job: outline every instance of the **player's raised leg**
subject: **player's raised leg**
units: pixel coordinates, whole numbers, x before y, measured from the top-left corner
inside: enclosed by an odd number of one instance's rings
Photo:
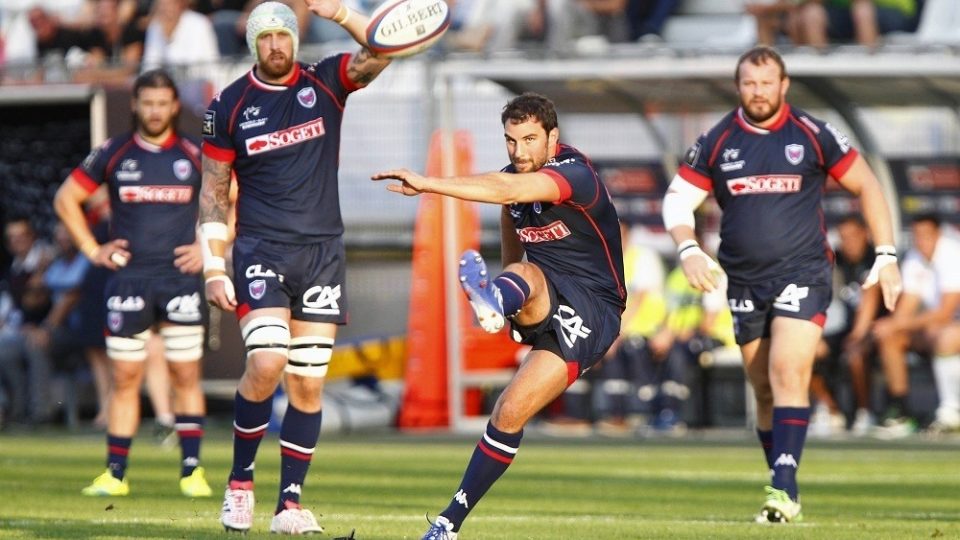
[[[300,503],[301,493],[319,436],[322,419],[322,394],[325,378],[333,347],[337,326],[329,323],[317,323],[295,320],[291,322],[292,335],[288,364],[285,369],[286,387],[289,397],[289,404],[282,423],[280,436],[281,468],[279,495],[275,514],[271,522],[271,532],[285,534],[323,533],[323,529],[310,510],[303,508]]]
[[[254,465],[258,447],[267,429],[272,411],[273,396],[287,362],[290,337],[289,322],[289,310],[281,308],[253,309],[240,320],[241,334],[247,350],[247,365],[239,383],[235,399],[233,462],[224,499],[221,515],[221,522],[227,530],[248,531],[252,525],[255,500],[254,493]]]
[[[455,540],[460,527],[467,516],[489,489],[507,469],[517,455],[523,433],[523,428],[530,419],[545,406],[561,395],[570,383],[568,366],[558,355],[545,350],[533,350],[529,354],[513,379],[498,399],[486,429],[475,449],[459,486],[447,508],[442,511],[422,538],[426,540]]]

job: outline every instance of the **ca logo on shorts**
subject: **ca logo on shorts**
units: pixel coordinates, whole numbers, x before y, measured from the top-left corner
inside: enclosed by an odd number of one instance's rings
[[[786,287],[774,301],[773,305],[775,308],[796,313],[800,311],[800,300],[807,298],[809,291],[809,287],[799,287],[791,283]]]
[[[168,302],[166,306],[168,317],[171,321],[178,322],[193,322],[201,320],[200,305],[200,298],[199,293],[194,293],[190,295],[183,295],[175,297]]]
[[[340,313],[338,302],[341,296],[341,287],[339,284],[333,287],[329,286],[316,286],[312,287],[305,292],[303,296],[304,313],[308,313],[326,315],[339,315]]]
[[[561,325],[561,334],[568,347],[572,348],[578,338],[587,338],[592,330],[583,325],[583,319],[577,314],[573,308],[565,305],[560,305],[553,317],[559,321]]]

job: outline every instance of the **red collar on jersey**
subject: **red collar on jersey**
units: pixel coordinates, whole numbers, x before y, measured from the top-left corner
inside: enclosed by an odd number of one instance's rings
[[[766,128],[759,127],[749,122],[744,115],[742,106],[737,109],[736,116],[736,120],[742,129],[749,132],[759,134],[767,134],[777,130],[784,126],[790,116],[791,111],[789,103],[785,102],[779,111],[779,116],[773,124]]]

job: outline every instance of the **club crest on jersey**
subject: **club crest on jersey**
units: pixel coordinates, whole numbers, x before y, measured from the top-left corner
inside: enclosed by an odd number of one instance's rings
[[[304,88],[297,93],[297,97],[298,101],[303,107],[308,108],[312,108],[316,104],[317,98],[314,88]]]
[[[107,320],[108,328],[113,332],[118,332],[122,326],[123,322],[123,317],[122,313],[116,312],[109,312]]]
[[[192,163],[187,159],[179,159],[173,162],[173,171],[178,180],[185,181],[192,175]]]
[[[534,212],[539,215],[542,211],[542,206],[540,202],[534,202],[533,207]]]
[[[803,160],[804,154],[804,147],[799,144],[790,144],[785,146],[785,154],[786,158],[790,164],[794,165],[798,165]]]
[[[248,287],[250,295],[253,299],[257,300],[261,299],[264,295],[266,291],[266,281],[262,279],[258,279],[249,283]]]

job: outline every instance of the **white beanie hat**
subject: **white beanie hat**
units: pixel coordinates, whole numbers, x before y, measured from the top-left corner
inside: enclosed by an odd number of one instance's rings
[[[267,1],[256,6],[249,15],[246,27],[246,40],[252,55],[258,59],[257,42],[260,34],[269,31],[286,31],[293,39],[293,57],[296,58],[299,44],[298,25],[296,16],[290,7],[280,2],[272,1]]]

